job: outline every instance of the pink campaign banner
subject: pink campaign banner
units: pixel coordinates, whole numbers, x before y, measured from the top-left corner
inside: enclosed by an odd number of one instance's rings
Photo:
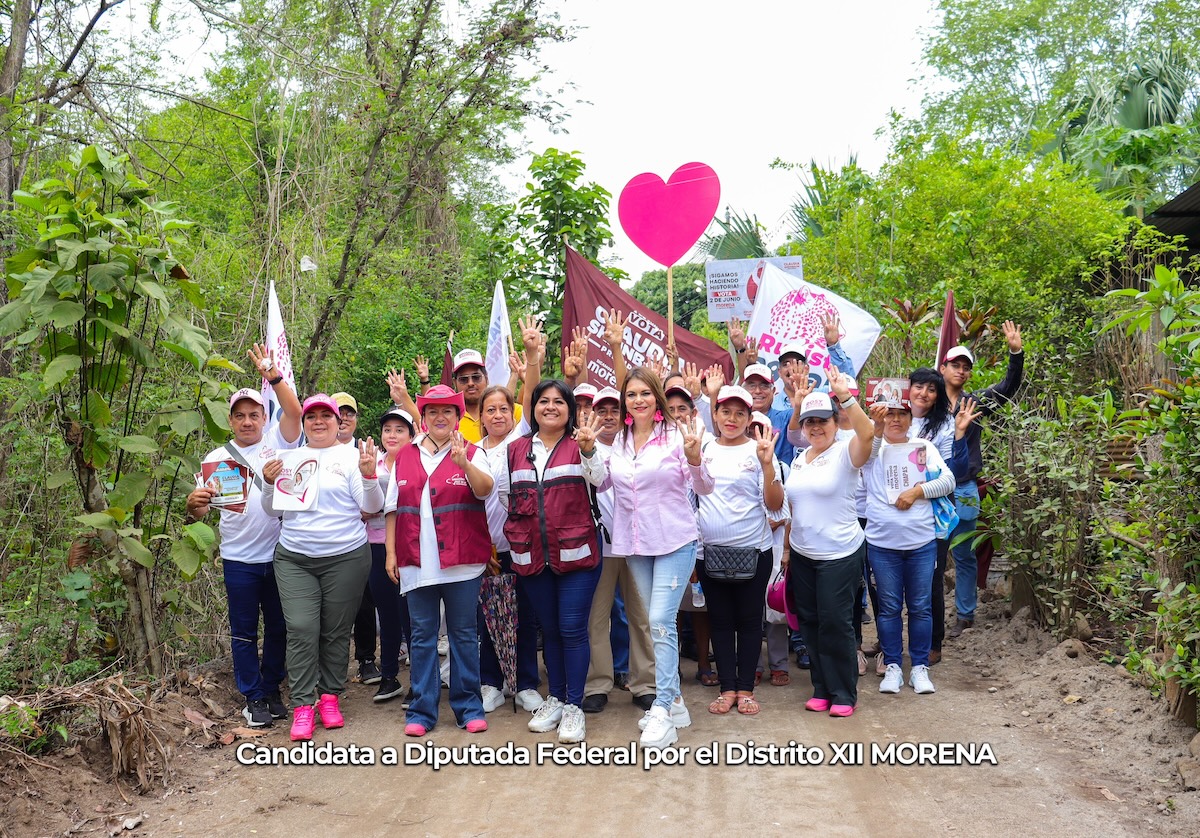
[[[588,336],[588,381],[598,386],[620,386],[615,380],[612,353],[603,338],[606,313],[611,309],[616,309],[628,317],[622,350],[629,368],[665,357],[667,341],[666,319],[637,301],[579,253],[568,247],[566,262],[566,285],[564,295],[562,327],[563,335],[569,337],[576,326],[582,327]],[[674,335],[681,362],[695,363],[702,368],[718,363],[723,367],[727,381],[732,380],[733,366],[729,353],[723,348],[676,325]]]

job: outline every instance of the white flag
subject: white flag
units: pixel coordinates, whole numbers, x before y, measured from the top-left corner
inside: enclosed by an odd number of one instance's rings
[[[295,384],[290,353],[275,287],[273,279],[269,288],[267,326],[266,333],[266,346],[274,359],[276,368],[288,385],[295,389]],[[267,413],[269,421],[277,421],[281,408],[276,398],[272,387],[264,376],[262,387],[262,395],[267,407]]]
[[[839,296],[768,263],[765,268],[747,333],[757,340],[759,360],[776,372],[778,365],[778,356],[784,347],[795,344],[803,349],[810,364],[810,375],[818,379],[817,386],[827,383],[827,371],[830,366],[821,318],[822,313],[839,315],[842,331],[841,348],[853,361],[856,373],[861,371],[873,348],[881,330],[875,318],[858,306]]]
[[[485,361],[489,384],[502,385],[509,381],[508,349],[511,338],[511,329],[502,282],[498,280],[494,290]]]

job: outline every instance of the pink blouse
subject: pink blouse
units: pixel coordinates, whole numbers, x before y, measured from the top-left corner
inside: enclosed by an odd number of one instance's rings
[[[682,434],[673,426],[658,424],[654,434],[635,456],[632,434],[617,434],[608,463],[609,477],[601,487],[612,486],[614,503],[612,553],[617,556],[661,556],[671,553],[698,538],[698,527],[689,488],[699,495],[712,493],[715,482],[702,458],[701,466],[691,466],[685,457]]]

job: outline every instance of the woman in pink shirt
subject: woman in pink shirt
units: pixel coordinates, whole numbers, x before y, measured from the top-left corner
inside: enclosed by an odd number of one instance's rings
[[[701,458],[701,436],[695,421],[678,426],[670,419],[661,381],[652,371],[637,367],[628,374],[622,387],[620,413],[625,428],[614,441],[609,466],[614,505],[613,555],[625,555],[641,599],[647,604],[656,668],[656,701],[641,721],[643,747],[666,747],[678,740],[677,728],[690,725],[690,716],[680,693],[678,640],[675,617],[694,568],[698,530],[693,505],[688,496],[689,486],[699,495],[711,493],[714,483]]]

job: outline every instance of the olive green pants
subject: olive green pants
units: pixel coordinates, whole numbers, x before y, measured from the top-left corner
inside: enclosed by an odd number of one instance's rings
[[[347,679],[350,637],[371,565],[369,545],[365,543],[354,551],[327,557],[311,557],[277,546],[274,561],[275,575],[288,632],[286,655],[292,708],[315,704],[320,694],[341,695]]]

